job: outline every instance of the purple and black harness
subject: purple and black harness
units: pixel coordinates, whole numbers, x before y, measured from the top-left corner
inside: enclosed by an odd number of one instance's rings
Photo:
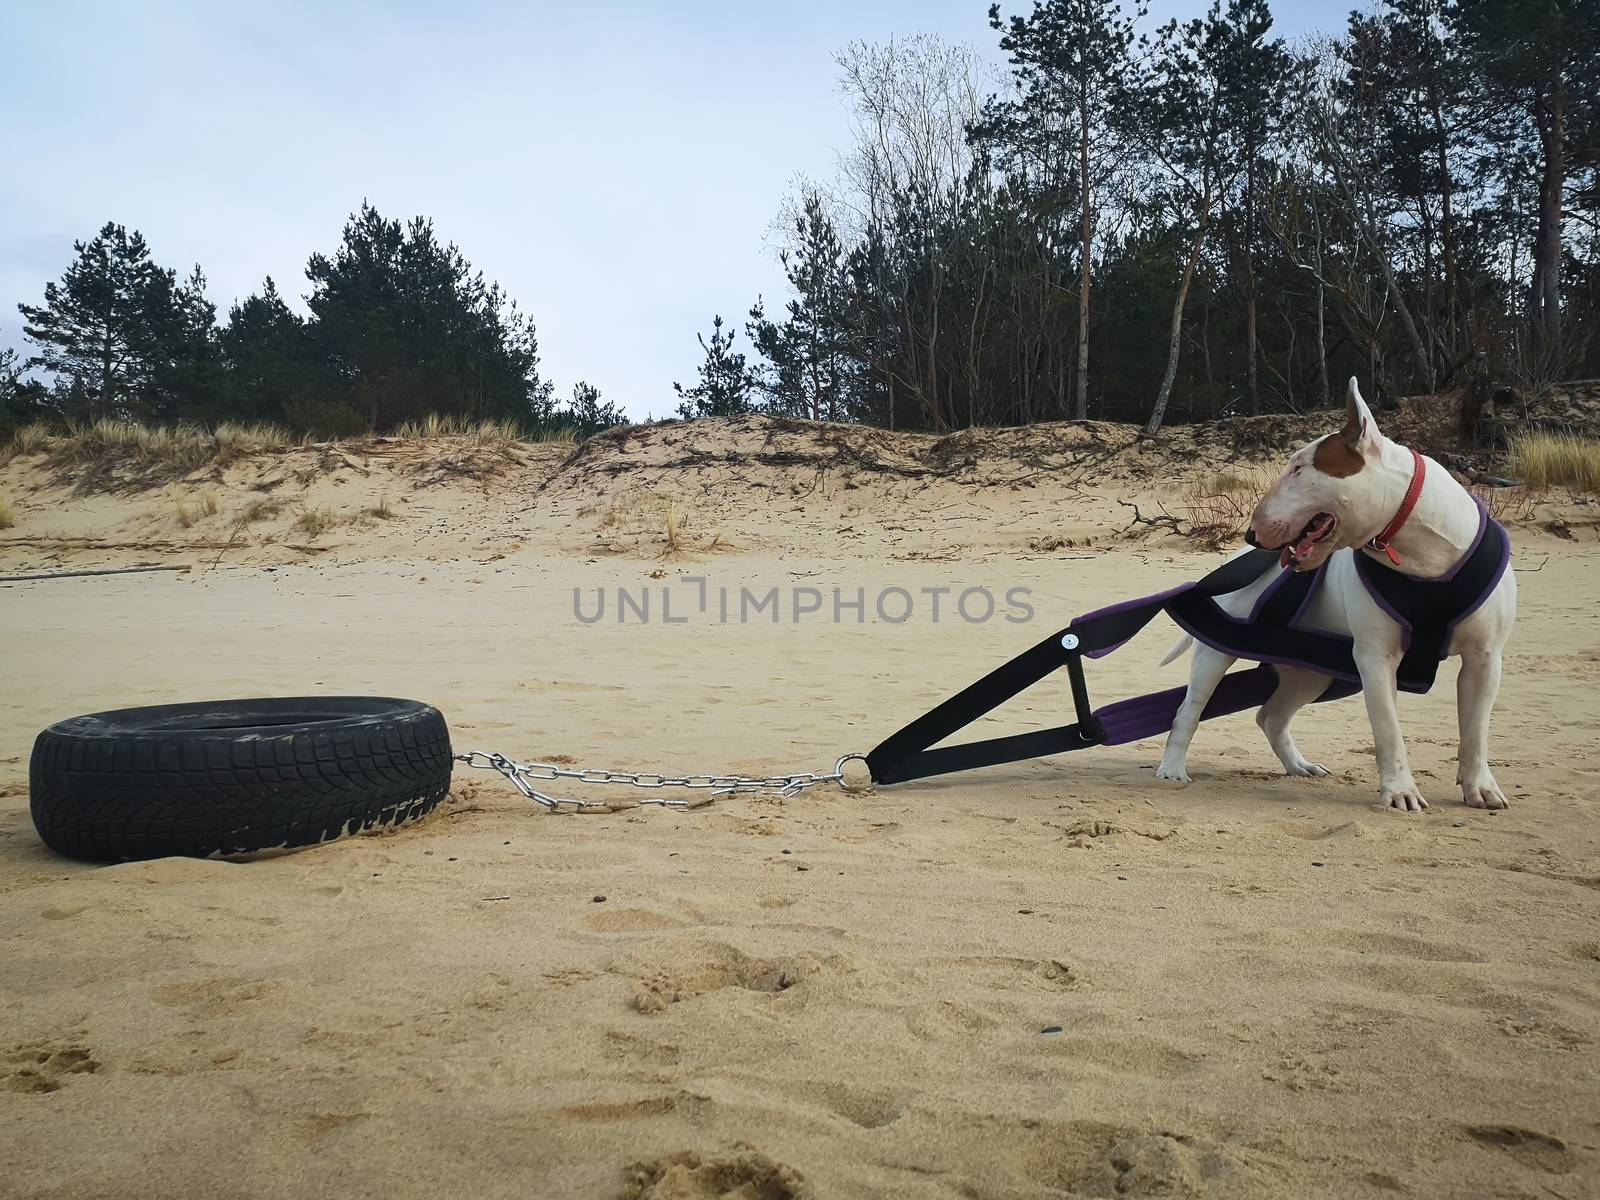
[[[1201,714],[1203,720],[1258,706],[1277,688],[1277,665],[1300,666],[1330,677],[1320,702],[1343,698],[1361,690],[1351,637],[1305,628],[1300,624],[1327,572],[1326,562],[1310,573],[1290,570],[1281,551],[1255,548],[1232,559],[1198,581],[1091,612],[995,670],[889,737],[865,756],[874,783],[888,784],[1102,745],[1119,745],[1169,731],[1187,689],[1180,686],[1091,709],[1082,659],[1099,658],[1119,648],[1163,611],[1197,641],[1259,665],[1225,675]],[[1404,653],[1398,668],[1398,688],[1422,694],[1431,688],[1455,627],[1488,599],[1508,567],[1510,547],[1508,532],[1479,505],[1480,527],[1473,545],[1446,575],[1427,580],[1405,575],[1383,560],[1358,552],[1355,567],[1370,596],[1401,625]],[[1067,669],[1077,721],[1055,728],[937,748],[938,743],[1063,666]],[[1254,584],[1274,569],[1279,572],[1243,619],[1228,615],[1215,600]],[[1415,499],[1410,495],[1401,515],[1369,546],[1398,562],[1388,543]]]

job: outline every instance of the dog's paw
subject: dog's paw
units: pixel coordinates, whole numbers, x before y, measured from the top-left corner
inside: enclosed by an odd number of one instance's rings
[[[1420,812],[1429,806],[1413,783],[1380,788],[1378,803],[1380,807],[1404,812]]]
[[[1155,770],[1155,779],[1184,784],[1192,782],[1184,765],[1170,766],[1164,762]]]
[[[1509,808],[1509,801],[1491,774],[1485,773],[1472,779],[1461,781],[1464,803],[1470,807],[1494,810]]]
[[[1303,759],[1299,759],[1292,764],[1285,764],[1285,774],[1294,777],[1318,778],[1328,776],[1330,773],[1325,767],[1318,763]]]

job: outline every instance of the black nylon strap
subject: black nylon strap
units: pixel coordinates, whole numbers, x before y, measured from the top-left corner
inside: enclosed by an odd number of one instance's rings
[[[1055,750],[1037,750],[988,759],[983,748],[995,742],[1014,743],[1016,738],[1003,738],[930,752],[926,749],[1046,677],[1069,659],[1060,632],[1040,642],[902,728],[865,756],[874,783],[892,783],[944,772],[1009,761]],[[952,751],[966,751],[970,757],[957,765]],[[931,763],[952,764],[924,770]],[[1020,736],[1035,739],[1039,733]]]
[[[1080,656],[1112,648],[1133,637],[1174,599],[1165,594],[1084,617],[999,667],[886,739],[865,757],[873,782],[886,784],[1085,748],[1102,742],[1105,736],[1091,714]],[[934,745],[1036,683],[1063,665],[1069,666],[1078,721],[1071,725],[929,750]],[[1213,597],[1239,590],[1258,578],[1277,561],[1277,552],[1255,548],[1217,568],[1184,592],[1184,596]]]
[[[883,767],[881,776],[870,754],[867,760],[875,782],[887,784],[1056,754],[1100,744],[1105,740],[1099,733],[1086,731],[1079,722],[1051,729],[916,752]]]

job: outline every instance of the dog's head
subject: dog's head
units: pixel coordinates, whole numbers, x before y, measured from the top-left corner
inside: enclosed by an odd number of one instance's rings
[[[1379,460],[1384,438],[1360,392],[1354,376],[1348,384],[1346,422],[1342,429],[1301,448],[1291,456],[1285,473],[1260,501],[1251,518],[1250,529],[1257,546],[1285,551],[1285,560],[1297,570],[1314,570],[1340,547],[1360,545],[1385,524],[1389,514],[1378,511],[1383,501],[1369,465]]]

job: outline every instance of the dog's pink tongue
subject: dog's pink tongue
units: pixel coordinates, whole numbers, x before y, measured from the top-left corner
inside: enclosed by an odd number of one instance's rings
[[[1304,560],[1312,554],[1317,544],[1327,532],[1331,524],[1331,518],[1321,515],[1312,522],[1300,539],[1295,542],[1289,552],[1296,563]]]

